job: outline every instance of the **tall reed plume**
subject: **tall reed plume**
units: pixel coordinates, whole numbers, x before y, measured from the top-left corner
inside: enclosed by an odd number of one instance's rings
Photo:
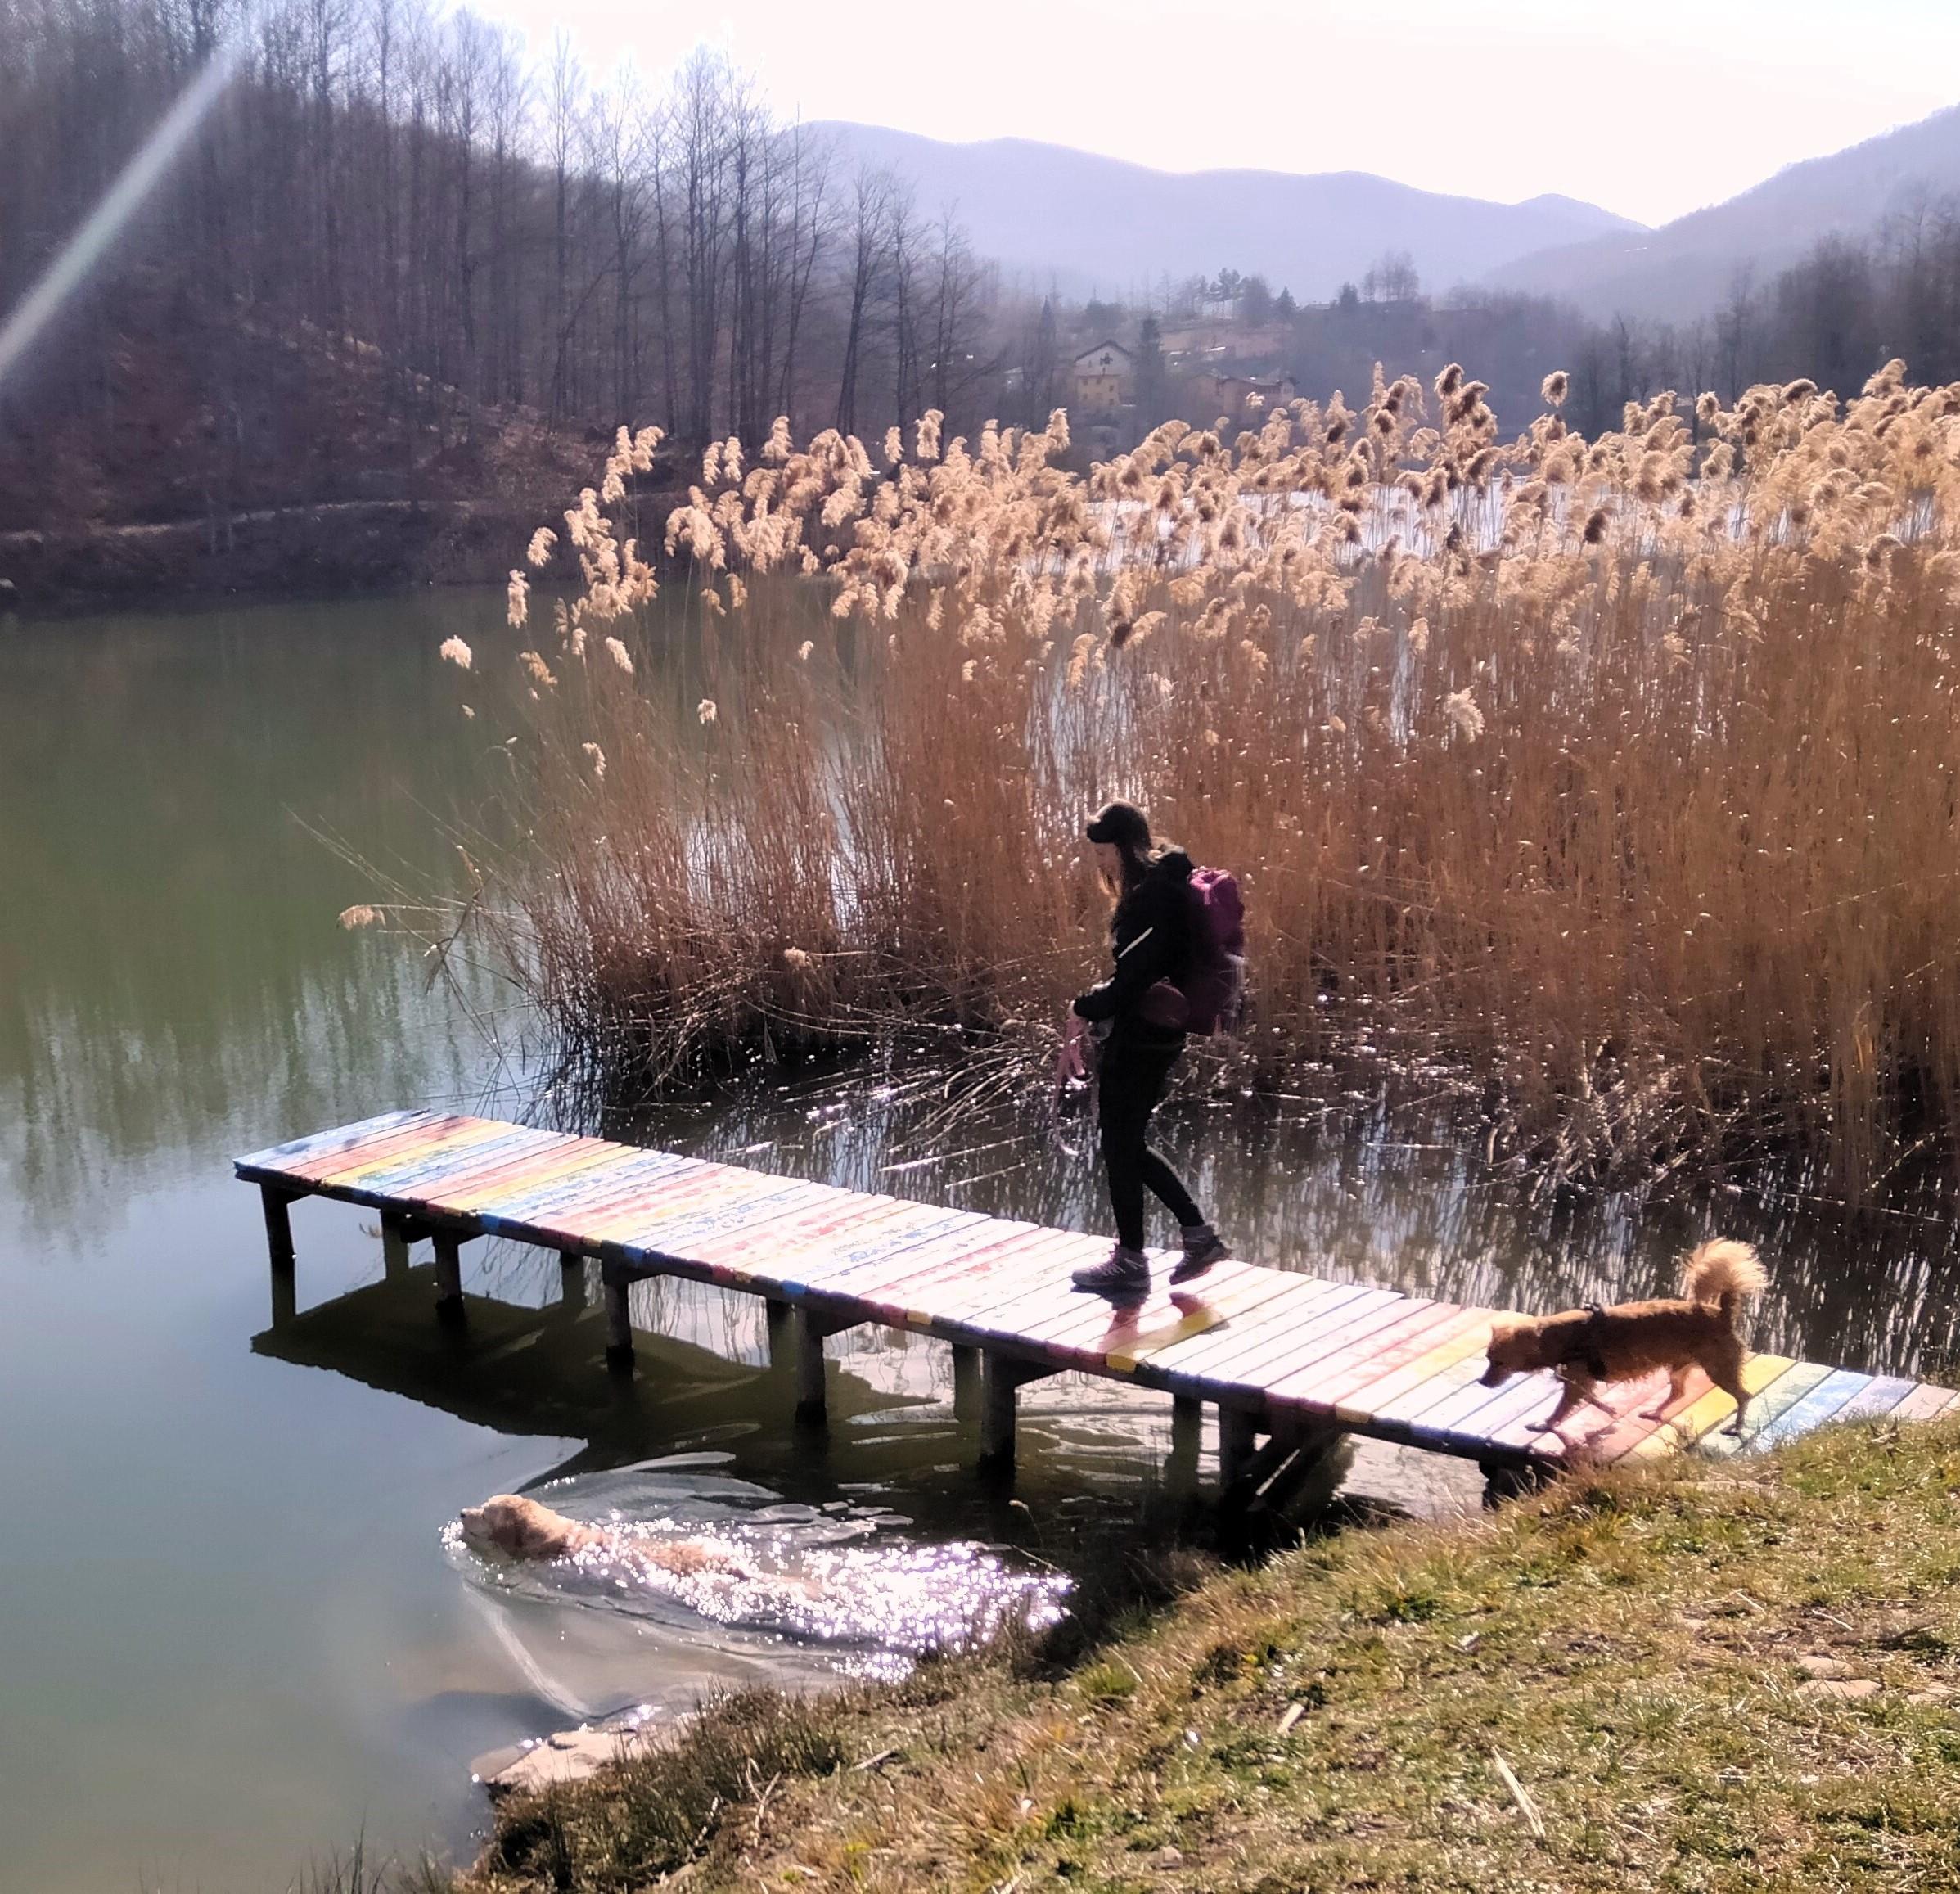
[[[575,1048],[647,1080],[732,1049],[867,1044],[899,1029],[1035,1052],[1098,960],[1104,908],[1079,859],[1084,813],[1111,795],[1133,796],[1200,858],[1236,868],[1247,896],[1255,999],[1238,1054],[1250,1084],[1285,1090],[1336,1060],[1474,1080],[1547,1176],[1607,1169],[1697,1147],[1778,1144],[1827,1159],[1841,1188],[1871,1189],[1919,1139],[1949,1142],[1960,1106],[1959,388],[1913,387],[1893,363],[1848,403],[1803,382],[1686,407],[1664,394],[1588,442],[1551,412],[1507,440],[1475,382],[1453,365],[1428,390],[1380,374],[1363,408],[1295,402],[1233,435],[1172,422],[1085,476],[1061,468],[1066,422],[944,440],[936,413],[879,449],[828,431],[799,449],[781,422],[755,454],[726,442],[657,534],[678,571],[667,598],[626,517],[658,436],[622,433],[601,482],[529,548],[539,599],[512,579],[513,617],[574,580],[520,660],[497,659],[524,841],[490,868],[475,910],[520,981]],[[467,685],[479,707],[492,680],[480,652]]]

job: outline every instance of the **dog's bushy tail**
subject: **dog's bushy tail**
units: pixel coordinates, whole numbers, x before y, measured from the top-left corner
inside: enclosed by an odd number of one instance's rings
[[[1717,1306],[1732,1327],[1737,1324],[1743,1299],[1764,1289],[1768,1279],[1754,1246],[1732,1239],[1717,1239],[1702,1243],[1689,1256],[1684,1275],[1684,1292],[1691,1301]]]

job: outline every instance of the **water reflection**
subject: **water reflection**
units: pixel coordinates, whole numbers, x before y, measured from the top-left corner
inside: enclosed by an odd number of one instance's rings
[[[438,827],[478,778],[470,730],[433,674],[444,629],[476,628],[484,603],[454,596],[379,608],[244,608],[182,619],[132,618],[0,629],[0,883],[11,891],[0,913],[0,1189],[39,1234],[58,1235],[82,1205],[128,1193],[131,1173],[190,1148],[205,1152],[234,1125],[312,1121],[377,1096],[421,1098],[470,1084],[481,1058],[427,1000],[425,973],[390,942],[340,932],[335,914],[371,891],[365,879],[300,824],[349,838],[367,858],[419,877],[447,877],[451,857]]]
[[[1183,1496],[1210,1444],[1174,1432],[1167,1400],[1067,1374],[1024,1390],[1015,1483],[982,1481],[941,1345],[869,1328],[835,1338],[827,1436],[796,1429],[755,1301],[673,1282],[635,1290],[641,1373],[629,1384],[606,1374],[597,1309],[565,1300],[556,1260],[509,1245],[471,1245],[468,1319],[458,1332],[432,1320],[428,1269],[386,1275],[371,1218],[340,1206],[299,1206],[300,1312],[269,1331],[257,1203],[228,1177],[234,1152],[399,1106],[485,1103],[594,1129],[568,1099],[525,1094],[460,1007],[396,941],[337,931],[335,913],[373,891],[297,819],[414,878],[448,872],[444,818],[473,813],[488,755],[435,650],[452,630],[484,652],[499,638],[500,598],[451,597],[0,627],[0,1513],[46,1523],[0,1544],[0,1825],[8,1875],[44,1894],[124,1886],[284,1886],[299,1861],[366,1833],[379,1849],[467,1848],[482,1813],[466,1766],[484,1748],[633,1701],[684,1705],[714,1684],[804,1679],[828,1662],[793,1643],[598,1612],[574,1600],[489,1596],[444,1563],[436,1533],[460,1506],[550,1477],[597,1493],[644,1468],[750,1489],[789,1508],[866,1508],[908,1545],[977,1542],[1084,1574],[1202,1522]],[[1166,1134],[1246,1255],[1346,1278],[1539,1308],[1671,1287],[1676,1255],[1715,1229],[1760,1243],[1774,1278],[1758,1342],[1864,1367],[1938,1374],[1954,1354],[1953,1233],[1938,1216],[1841,1220],[1814,1202],[1723,1193],[1535,1202],[1525,1179],[1483,1177],[1477,1138],[1390,1128],[1365,1098],[1322,1120],[1192,1095],[1170,1111]],[[1106,1227],[1093,1163],[1061,1148],[1040,1112],[953,1112],[942,1074],[761,1079],[606,1129],[786,1173],[1077,1229]],[[1413,1459],[1363,1478],[1429,1479],[1441,1462]],[[466,997],[484,1015],[502,1002],[488,980]]]

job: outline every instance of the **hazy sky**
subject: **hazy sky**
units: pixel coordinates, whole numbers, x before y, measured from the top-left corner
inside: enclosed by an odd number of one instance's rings
[[[1820,155],[1960,100],[1960,0],[1372,0],[1367,4],[1313,0],[862,0],[824,7],[804,1],[477,0],[479,10],[513,22],[541,49],[562,20],[590,70],[602,73],[629,56],[645,75],[665,74],[693,43],[708,39],[757,75],[785,115],[857,120],[961,141],[1009,135],[1047,139],[1178,170],[1235,165],[1297,171],[1363,169],[1418,186],[1508,201],[1556,190],[1654,223],[1735,193],[1793,160]]]

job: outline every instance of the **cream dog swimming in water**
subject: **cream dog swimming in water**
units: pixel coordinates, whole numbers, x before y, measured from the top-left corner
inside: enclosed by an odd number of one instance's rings
[[[606,1559],[630,1560],[684,1577],[707,1572],[755,1581],[764,1575],[726,1548],[698,1538],[668,1541],[641,1538],[574,1521],[526,1496],[502,1493],[489,1499],[480,1507],[462,1508],[460,1517],[464,1540],[475,1549],[492,1548],[515,1559],[547,1561],[589,1552]]]

